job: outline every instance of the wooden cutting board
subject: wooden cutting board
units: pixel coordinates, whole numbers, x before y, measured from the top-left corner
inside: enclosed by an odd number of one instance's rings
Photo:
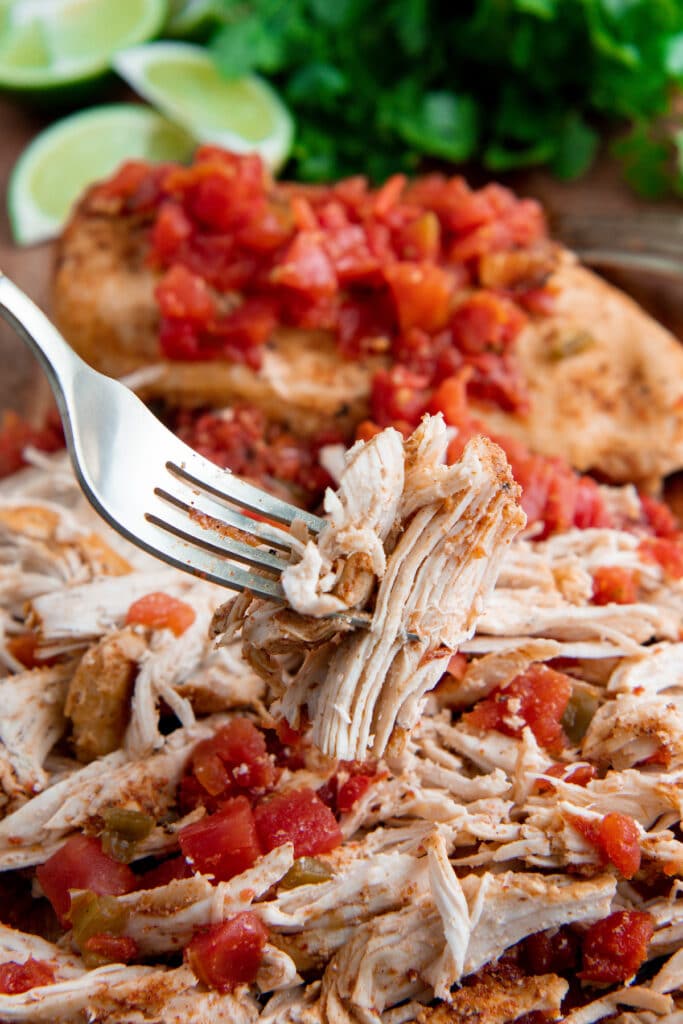
[[[45,117],[21,107],[10,99],[0,97],[0,264],[0,268],[18,284],[49,314],[50,310],[50,282],[54,250],[53,245],[47,244],[21,249],[12,244],[6,208],[6,191],[11,168],[24,147],[47,122]],[[620,180],[617,169],[607,157],[603,157],[588,177],[577,183],[561,184],[542,171],[518,173],[509,179],[509,184],[520,193],[535,196],[542,200],[552,216],[553,211],[623,212],[626,217],[649,205],[637,199]],[[14,409],[33,418],[39,417],[50,397],[42,371],[21,341],[0,320],[0,409]],[[660,278],[629,274],[622,276],[616,281],[630,291],[683,339],[683,288],[680,280],[667,281]],[[683,204],[671,202],[662,206],[681,215]]]

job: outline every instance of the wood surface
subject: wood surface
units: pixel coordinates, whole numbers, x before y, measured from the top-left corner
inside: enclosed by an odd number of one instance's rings
[[[48,117],[20,106],[13,99],[0,97],[0,268],[19,285],[49,314],[50,310],[50,281],[54,251],[50,243],[21,249],[12,243],[6,207],[6,193],[10,172],[22,149],[48,121]],[[518,173],[509,179],[509,184],[522,194],[535,196],[544,202],[552,220],[554,212],[621,212],[628,217],[644,205],[621,181],[613,163],[604,154],[589,176],[578,183],[562,184],[541,171]],[[39,420],[49,401],[49,392],[42,371],[26,347],[4,323],[0,320],[0,409],[14,409],[34,420]],[[630,274],[613,278],[632,293],[683,339],[683,288],[680,280],[669,281]],[[679,214],[683,211],[683,203],[669,202],[663,207]],[[126,92],[125,99],[133,98]]]
[[[49,312],[50,281],[53,253],[50,243],[21,249],[12,243],[7,212],[6,194],[10,171],[23,148],[46,123],[45,119],[21,108],[11,101],[0,97],[0,269],[20,286],[44,309]],[[42,371],[27,347],[5,323],[0,320],[0,410],[11,409],[38,420],[49,399],[48,388]]]

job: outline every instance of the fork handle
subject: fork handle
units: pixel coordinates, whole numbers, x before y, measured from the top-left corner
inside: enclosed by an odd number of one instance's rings
[[[66,430],[68,422],[68,405],[72,382],[77,371],[86,365],[67,343],[59,332],[35,303],[0,270],[0,315],[24,340],[39,360],[46,373],[57,403]]]

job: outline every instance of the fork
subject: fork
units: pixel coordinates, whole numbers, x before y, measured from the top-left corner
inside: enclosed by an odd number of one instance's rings
[[[647,270],[662,273],[683,274],[683,217],[657,211],[640,212],[608,215],[569,214],[557,216],[552,223],[557,236],[585,262],[595,266],[609,266]]]
[[[236,590],[247,590],[263,598],[284,602],[286,598],[279,580],[295,541],[286,528],[299,519],[316,536],[326,521],[267,493],[206,460],[164,427],[133,392],[117,381],[92,369],[74,352],[42,311],[0,270],[0,314],[28,344],[45,369],[59,409],[73,466],[83,491],[98,513],[124,537],[153,555],[186,572]],[[369,618],[356,612],[349,618],[354,625],[367,625]],[[256,513],[263,521],[251,517],[240,510]]]

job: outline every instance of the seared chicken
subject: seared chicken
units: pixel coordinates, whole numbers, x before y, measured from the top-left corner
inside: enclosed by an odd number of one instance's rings
[[[654,485],[661,477],[683,467],[683,352],[675,338],[617,289],[578,264],[569,252],[560,250],[547,285],[556,296],[554,312],[533,315],[515,344],[514,358],[530,397],[528,412],[507,412],[493,404],[470,401],[471,411],[488,430],[521,440],[535,452],[564,458],[579,471],[596,471],[614,482],[631,481]],[[54,307],[57,323],[74,348],[96,368],[117,377],[148,366],[156,369],[140,379],[143,394],[183,404],[207,404],[220,407],[239,401],[259,406],[266,415],[304,436],[334,429],[348,435],[367,414],[371,377],[386,362],[380,354],[355,361],[342,358],[330,333],[277,327],[266,344],[260,370],[225,360],[180,362],[161,358],[158,337],[158,311],[153,293],[159,276],[146,263],[148,224],[135,215],[108,216],[85,195],[60,241],[54,288]]]

